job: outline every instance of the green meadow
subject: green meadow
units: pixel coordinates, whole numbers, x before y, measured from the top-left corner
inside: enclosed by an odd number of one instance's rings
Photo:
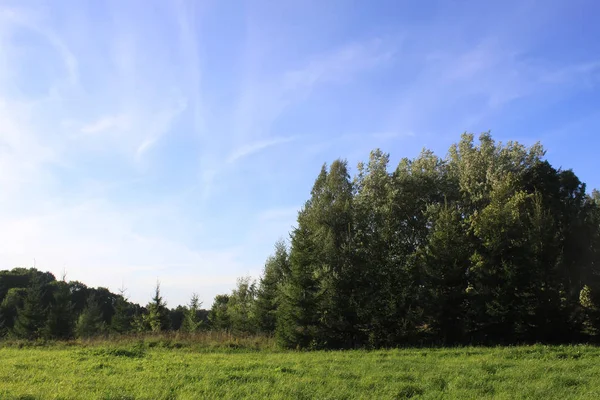
[[[111,342],[31,345],[4,345],[0,350],[0,399],[242,399],[469,399],[600,399],[600,348],[589,346],[557,346],[483,347],[337,351],[295,352],[233,344],[214,348],[169,340],[145,341],[126,343]]]

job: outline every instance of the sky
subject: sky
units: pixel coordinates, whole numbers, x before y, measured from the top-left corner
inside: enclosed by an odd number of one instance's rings
[[[286,239],[323,163],[345,157],[352,169],[376,147],[391,153],[392,167],[403,157],[414,157],[427,147],[442,157],[463,132],[491,131],[497,141],[516,140],[527,145],[541,141],[553,166],[572,169],[590,188],[600,188],[600,130],[600,3],[595,0],[417,1],[312,1],[155,0],[101,1],[66,0],[58,1],[0,0],[0,269],[32,267],[113,291],[124,288],[131,301],[147,304],[158,280],[169,307],[187,303],[195,291],[208,308],[216,294],[230,292],[239,276],[258,276],[277,239]]]

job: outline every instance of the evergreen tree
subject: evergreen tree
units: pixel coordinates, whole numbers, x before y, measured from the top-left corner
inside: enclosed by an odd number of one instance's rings
[[[313,246],[307,227],[303,226],[304,212],[301,212],[299,227],[295,229],[292,235],[292,249],[290,253],[290,276],[282,286],[280,301],[276,314],[277,318],[276,325],[276,335],[279,343],[285,347],[296,347],[305,348],[313,344],[316,337],[317,323],[318,319],[316,311],[318,292],[318,286],[316,281],[312,262],[314,257]]]
[[[197,332],[200,328],[202,324],[202,320],[199,318],[199,314],[201,303],[197,294],[193,292],[189,305],[185,311],[182,324],[180,329],[185,332],[192,333]]]
[[[315,214],[321,200],[325,194],[327,177],[327,166],[323,165],[311,191],[311,197],[306,203],[298,215],[298,226],[293,231],[291,237],[290,264],[290,273],[280,291],[280,301],[277,311],[276,336],[280,344],[285,347],[296,347],[305,348],[311,346],[320,346],[317,340],[318,326],[318,299],[320,290],[317,279],[318,270],[317,269],[321,254],[322,247],[317,243],[315,234],[318,228],[318,221]]]
[[[182,330],[183,325],[188,308],[187,306],[178,305],[175,309],[169,309],[169,319],[170,327],[173,331]]]
[[[114,307],[114,314],[111,320],[110,327],[111,331],[121,334],[126,333],[131,330],[132,320],[129,304],[125,296],[125,289],[120,289],[120,295],[116,297]]]
[[[23,306],[17,309],[17,314],[13,330],[14,335],[20,338],[29,339],[36,339],[41,337],[47,320],[47,308],[44,304],[43,299],[46,291],[39,275],[34,273],[31,277],[30,284],[28,288],[23,302]]]
[[[82,338],[87,338],[99,335],[105,333],[105,324],[103,320],[102,311],[100,306],[94,294],[91,294],[88,298],[86,307],[79,316],[76,325],[75,329],[77,337]]]
[[[231,328],[231,324],[229,315],[228,311],[228,307],[230,296],[225,294],[226,295],[217,295],[215,298],[208,317],[212,328],[216,330],[220,330],[229,331]]]
[[[73,306],[71,300],[69,288],[68,284],[63,281],[55,282],[53,297],[53,301],[50,306],[45,331],[45,335],[50,338],[57,339],[69,339],[73,337],[74,331],[74,321]]]
[[[270,256],[266,262],[263,274],[260,280],[256,295],[255,313],[257,322],[256,323],[259,331],[267,333],[274,333],[276,325],[276,311],[278,306],[280,289],[284,282],[285,277],[289,275],[289,259],[286,247],[284,241],[278,241],[275,245],[275,252],[273,256]]]
[[[391,177],[388,171],[389,155],[384,153],[378,148],[370,153],[369,163],[359,163],[357,175],[354,180],[354,215],[355,233],[353,251],[353,261],[360,272],[355,278],[355,285],[358,292],[357,298],[358,328],[364,344],[374,347],[386,344],[392,309],[390,299],[394,287],[392,283],[390,269],[390,258],[392,232],[390,222],[393,218],[391,212]]]
[[[147,313],[145,317],[147,325],[152,332],[158,332],[170,329],[170,324],[168,310],[160,292],[160,283],[157,282],[154,295],[151,302],[147,306]]]
[[[425,324],[424,328],[430,340],[438,340],[445,344],[453,344],[463,340],[465,328],[465,311],[468,285],[467,274],[471,254],[466,234],[465,226],[460,213],[456,207],[447,203],[442,206],[437,205],[433,206],[428,210],[431,220],[431,228],[427,245],[420,250],[419,255],[424,275],[423,279],[425,290]]]
[[[319,284],[319,293],[317,307],[317,316],[320,322],[317,340],[322,347],[346,347],[353,346],[357,339],[358,310],[356,306],[357,300],[356,284],[359,274],[353,258],[354,245],[353,200],[353,187],[348,173],[346,161],[336,160],[330,166],[321,195],[315,198],[312,207],[312,240],[316,247],[320,262],[315,264],[315,276]]]

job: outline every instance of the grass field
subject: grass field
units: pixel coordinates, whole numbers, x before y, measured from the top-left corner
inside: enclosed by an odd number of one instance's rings
[[[196,399],[200,398],[231,399],[244,398],[263,399],[351,399],[358,398],[389,399],[448,399],[564,399],[569,398],[600,399],[600,348],[588,346],[539,346],[491,348],[417,349],[369,351],[289,352],[235,347],[214,349],[169,341],[146,342],[137,343],[52,345],[35,347],[4,346],[0,348],[0,399]]]

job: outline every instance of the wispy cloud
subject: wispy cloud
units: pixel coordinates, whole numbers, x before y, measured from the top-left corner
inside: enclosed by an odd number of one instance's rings
[[[244,70],[244,79],[234,99],[234,111],[231,121],[227,124],[232,134],[225,136],[215,136],[220,142],[218,146],[213,143],[206,143],[200,157],[203,161],[201,166],[203,179],[201,183],[205,196],[212,191],[215,177],[230,165],[258,152],[264,152],[263,160],[267,160],[276,154],[276,146],[291,142],[299,137],[280,137],[273,127],[288,109],[307,100],[313,92],[323,88],[346,85],[359,78],[362,74],[390,64],[398,48],[398,43],[379,39],[368,39],[334,47],[329,52],[317,53],[279,71],[266,73],[258,66],[253,64],[262,51],[259,44],[249,41],[245,50],[246,59],[242,66]],[[214,157],[221,152],[222,157]]]
[[[202,7],[200,3],[196,2],[190,2],[188,3],[179,1],[175,3],[175,13],[177,22],[179,29],[179,40],[181,48],[185,58],[186,75],[189,80],[189,85],[191,104],[193,115],[194,126],[196,133],[201,135],[206,134],[205,129],[205,111],[203,102],[202,85],[202,66],[200,58],[200,42],[198,41],[196,33],[200,27],[198,22],[202,14]]]
[[[444,127],[444,131],[453,132],[473,129],[483,119],[500,112],[514,101],[535,96],[547,96],[562,90],[572,90],[586,82],[598,81],[598,61],[594,60],[567,66],[555,66],[550,63],[526,57],[526,50],[517,43],[505,43],[498,39],[484,37],[477,45],[465,48],[444,50],[433,50],[422,59],[424,67],[407,88],[401,92],[386,124],[390,130],[418,131],[423,130],[441,133],[440,121],[453,121],[453,125]]]
[[[378,39],[355,43],[332,49],[329,53],[315,55],[302,65],[282,72],[279,76],[262,77],[262,75],[250,76],[244,86],[237,104],[235,117],[235,136],[240,140],[254,139],[259,135],[268,133],[273,122],[291,105],[305,100],[317,87],[345,83],[357,78],[359,74],[388,63],[395,53],[397,44],[390,44]]]
[[[81,128],[81,132],[85,134],[94,134],[102,132],[109,130],[117,130],[121,131],[126,129],[130,126],[130,121],[127,115],[123,114],[119,114],[115,115],[108,115],[101,118],[97,120],[85,125]]]
[[[29,30],[39,35],[47,41],[57,52],[61,57],[67,73],[67,83],[75,86],[79,80],[79,63],[75,55],[71,50],[55,31],[51,29],[41,21],[41,19],[34,14],[25,11],[21,9],[11,8],[2,8],[0,11],[0,21],[11,30],[15,28]]]
[[[231,153],[227,159],[227,163],[234,163],[238,161],[243,158],[259,152],[265,149],[281,144],[291,142],[297,139],[294,137],[282,137],[280,138],[275,138],[256,142],[247,144],[235,150]]]
[[[168,108],[161,110],[158,114],[143,122],[146,130],[146,134],[141,144],[137,148],[136,153],[136,157],[138,160],[166,133],[170,130],[171,126],[175,120],[187,107],[187,101],[180,98]]]

